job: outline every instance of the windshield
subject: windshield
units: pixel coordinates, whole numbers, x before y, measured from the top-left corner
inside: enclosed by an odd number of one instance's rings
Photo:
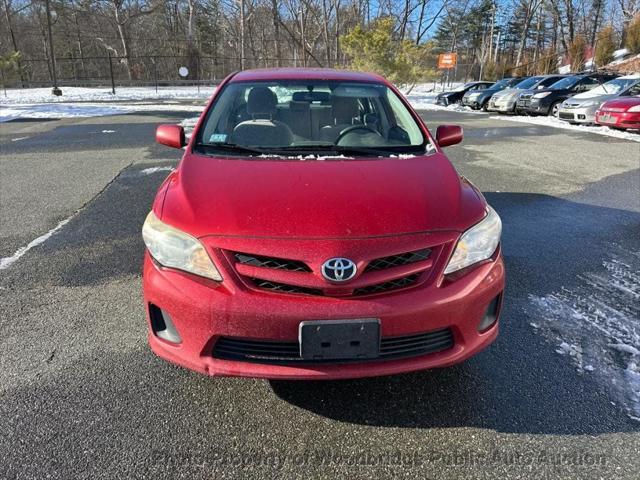
[[[620,93],[636,83],[640,81],[639,76],[634,78],[618,78],[605,83],[587,92],[576,96],[578,98],[587,98],[592,96],[607,95],[611,94],[612,95]]]
[[[505,88],[511,84],[512,80],[513,79],[502,79],[494,84],[490,87],[489,88],[493,90],[500,90]]]
[[[525,80],[524,80],[516,85],[514,88],[519,89],[529,89],[531,88],[543,78],[544,77],[531,77]]]
[[[256,155],[272,153],[303,154],[328,152],[379,155],[387,153],[423,153],[427,147],[431,148],[413,116],[394,92],[383,84],[312,80],[285,81],[236,82],[228,84],[217,97],[208,112],[196,140],[196,147],[209,151],[239,152],[243,155]]]
[[[450,91],[453,92],[460,92],[465,90],[471,87],[477,83],[474,82],[469,82],[458,86]]]
[[[549,86],[548,88],[553,89],[568,89],[573,87],[579,80],[583,78],[579,76],[572,76],[568,77],[565,77]]]

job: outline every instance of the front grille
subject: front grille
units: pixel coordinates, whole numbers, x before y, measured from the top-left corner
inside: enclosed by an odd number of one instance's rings
[[[428,259],[431,253],[430,248],[421,250],[394,255],[375,259],[369,263],[365,269],[365,272],[372,271],[377,271],[422,261]]]
[[[256,287],[261,289],[284,293],[292,294],[313,295],[320,296],[325,295],[323,291],[319,289],[310,288],[292,285],[288,284],[265,280],[255,278],[251,278]]]
[[[265,364],[342,363],[348,362],[351,360],[306,360],[300,357],[300,347],[298,342],[279,342],[237,339],[233,337],[221,337],[215,344],[213,354],[214,358]],[[380,353],[377,361],[413,357],[442,351],[452,348],[454,344],[452,331],[448,328],[419,334],[394,337],[382,337],[380,344]],[[359,359],[351,361],[363,361]]]
[[[353,294],[357,296],[375,294],[403,288],[407,287],[413,284],[418,280],[420,273],[416,273],[411,275],[397,279],[381,283],[358,288],[354,290]]]
[[[311,272],[310,267],[303,262],[295,260],[284,259],[273,257],[263,256],[241,253],[235,253],[234,255],[237,261],[242,264],[259,267],[279,270],[283,270],[299,272]]]

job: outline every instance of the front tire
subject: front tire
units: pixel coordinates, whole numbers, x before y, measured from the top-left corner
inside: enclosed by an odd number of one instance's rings
[[[558,102],[553,103],[550,108],[548,114],[548,116],[552,116],[556,118],[560,117],[559,116],[559,112],[560,106],[562,102],[560,101],[556,101]]]

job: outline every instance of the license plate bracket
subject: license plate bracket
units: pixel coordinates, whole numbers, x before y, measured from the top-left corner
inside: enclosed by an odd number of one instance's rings
[[[369,318],[371,319],[303,321],[299,324],[299,332],[300,356],[307,360],[346,360],[373,359],[379,357],[380,349],[380,319]]]

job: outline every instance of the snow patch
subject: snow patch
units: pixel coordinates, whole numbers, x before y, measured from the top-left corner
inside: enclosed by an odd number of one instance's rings
[[[114,133],[117,131],[113,130],[102,130],[102,133],[107,134]]]
[[[197,117],[192,117],[186,118],[181,121],[179,125],[181,125],[183,128],[185,132],[185,138],[188,140],[191,136],[196,125],[200,117],[201,116],[195,116]]]
[[[204,107],[195,105],[149,104],[120,104],[116,105],[105,103],[48,103],[44,104],[26,104],[10,106],[0,106],[0,123],[18,119],[48,119],[96,117],[114,115],[119,115],[143,111],[190,111],[201,112]]]
[[[172,167],[168,166],[164,166],[162,167],[152,167],[144,169],[140,171],[140,174],[145,175],[150,175],[159,172],[168,171],[172,171],[175,169]]]
[[[551,116],[542,116],[538,117],[526,116],[508,116],[491,116],[490,119],[533,124],[586,133],[590,133],[612,137],[631,141],[640,142],[640,134],[624,131],[614,130],[607,127],[600,126],[576,125],[565,122]]]
[[[531,325],[540,333],[551,343],[556,345],[556,352],[570,359],[579,372],[594,372],[594,376],[606,385],[612,394],[625,408],[630,417],[640,417],[640,303],[640,252],[627,251],[614,245],[614,256],[602,263],[602,270],[595,272],[589,272],[578,276],[578,285],[571,289],[563,288],[556,292],[543,296],[529,296],[537,321]]]
[[[7,89],[7,96],[2,99],[2,104],[9,105],[46,103],[90,102],[108,102],[131,101],[158,100],[205,100],[211,97],[217,87],[213,86],[201,86],[198,90],[197,86],[181,86],[176,87],[159,87],[157,93],[155,87],[118,87],[114,96],[108,88],[62,87],[63,95],[59,97],[51,94],[51,88],[39,88]]]

